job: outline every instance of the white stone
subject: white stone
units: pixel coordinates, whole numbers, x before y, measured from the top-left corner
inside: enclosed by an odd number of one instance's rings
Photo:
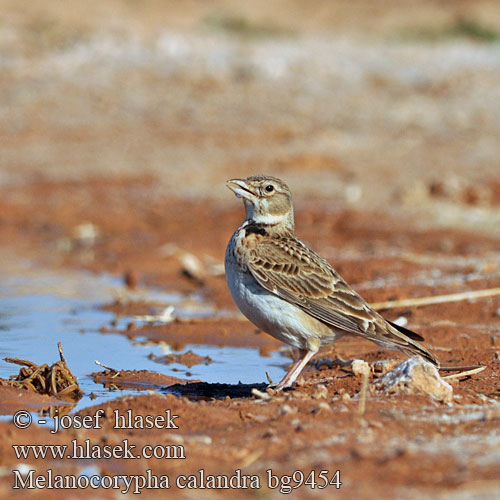
[[[363,360],[358,359],[354,359],[351,364],[351,368],[355,375],[359,375],[363,376],[364,375],[369,376],[371,372],[371,370],[369,364]]]
[[[395,367],[394,369],[375,381],[373,386],[376,390],[384,392],[388,394],[420,394],[424,393],[444,402],[451,402],[453,394],[453,387],[441,378],[436,367],[419,356],[413,356]]]

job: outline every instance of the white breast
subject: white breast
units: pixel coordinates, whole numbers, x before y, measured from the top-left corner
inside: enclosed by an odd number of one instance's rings
[[[284,300],[260,286],[249,272],[238,264],[234,255],[234,247],[239,236],[238,230],[230,241],[226,251],[225,264],[226,278],[229,289],[235,302],[243,314],[259,328],[281,341],[298,348],[305,349],[318,348],[320,343],[327,343],[335,338],[335,333],[328,327],[306,313],[296,306]]]

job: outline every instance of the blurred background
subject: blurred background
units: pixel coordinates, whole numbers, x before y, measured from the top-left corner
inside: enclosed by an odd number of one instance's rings
[[[472,228],[498,234],[500,198],[500,14],[496,0],[318,0],[234,1],[172,0],[31,0],[28,4],[14,0],[0,0],[0,190],[6,190],[41,182],[71,182],[89,179],[155,179],[148,196],[215,199],[223,203],[233,202],[223,186],[227,178],[267,172],[287,180],[298,200],[321,199],[330,207],[418,214],[421,223]]]
[[[187,445],[187,458],[180,469],[169,460],[158,460],[153,468],[168,474],[209,467],[233,474],[235,467],[263,472],[270,467],[286,473],[342,467],[342,498],[493,499],[499,495],[500,251],[500,1],[493,0],[0,0],[0,354],[43,364],[57,360],[57,340],[62,342],[68,364],[85,392],[78,409],[108,401],[124,391],[202,380],[202,386],[185,386],[194,398],[133,397],[119,404],[160,416],[167,405],[182,416],[180,442]],[[404,357],[359,338],[347,338],[324,348],[316,365],[303,372],[308,381],[284,399],[230,398],[222,387],[212,402],[204,382],[230,383],[230,387],[283,376],[291,352],[240,316],[226,286],[223,261],[228,239],[243,220],[243,206],[225,186],[225,180],[258,173],[272,174],[285,180],[294,194],[297,235],[335,266],[339,273],[370,303],[454,294],[465,300],[419,307],[404,306],[383,311],[387,318],[422,334],[443,365],[484,365],[486,370],[456,380],[454,404],[441,404],[422,396],[368,397],[366,408],[356,401],[362,378],[347,370],[345,360],[364,359],[372,366]],[[14,443],[40,443],[41,428],[15,430],[9,421],[0,422],[0,498],[11,498],[12,470],[24,466],[12,453]],[[115,373],[103,381],[88,375],[105,366],[131,371],[139,385],[120,384]],[[117,460],[96,472],[139,473],[145,462]],[[19,368],[0,360],[0,377],[7,379]],[[138,429],[130,442],[148,444],[151,436]],[[332,498],[331,490],[309,490],[320,498]],[[120,439],[104,429],[101,443]],[[282,494],[264,491],[253,493],[262,499]],[[8,400],[0,390],[0,414]],[[62,443],[60,432],[46,442]],[[484,298],[472,300],[470,291],[480,292]],[[12,405],[20,405],[16,388]]]

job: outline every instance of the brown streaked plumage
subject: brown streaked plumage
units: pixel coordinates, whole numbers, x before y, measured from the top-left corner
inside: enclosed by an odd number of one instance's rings
[[[388,349],[398,349],[410,355],[418,354],[437,365],[437,360],[426,348],[416,342],[423,340],[421,336],[386,320],[369,306],[340,276],[328,262],[295,237],[292,199],[290,191],[284,182],[272,176],[256,175],[243,180],[234,179],[227,182],[227,186],[243,199],[246,211],[246,220],[234,234],[227,247],[225,263],[228,286],[235,301],[244,315],[260,328],[277,338],[300,349],[302,356],[278,385],[277,389],[291,386],[303,368],[320,347],[346,334],[360,335]]]

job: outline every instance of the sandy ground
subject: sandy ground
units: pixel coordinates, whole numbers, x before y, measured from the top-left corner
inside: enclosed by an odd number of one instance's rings
[[[298,235],[329,260],[369,302],[500,287],[499,229],[500,225],[499,48],[500,17],[495,2],[316,2],[251,2],[85,2],[34,2],[29,11],[18,3],[2,0],[0,35],[0,239],[7,248],[42,265],[112,272],[130,282],[183,292],[198,291],[218,308],[236,313],[220,270],[227,241],[242,219],[242,207],[224,187],[225,179],[264,171],[285,179],[294,191]],[[444,365],[486,365],[484,372],[451,380],[455,395],[449,404],[421,395],[381,395],[369,390],[363,414],[359,397],[361,378],[336,359],[401,360],[405,357],[358,339],[346,339],[324,349],[303,373],[298,387],[279,396],[256,396],[234,376],[234,384],[218,385],[174,379],[162,374],[129,372],[101,382],[152,390],[85,409],[79,417],[104,410],[100,429],[68,429],[52,435],[47,428],[16,429],[10,421],[0,421],[0,497],[12,498],[12,470],[22,462],[36,467],[38,473],[78,474],[85,465],[102,475],[151,473],[170,476],[172,497],[282,497],[266,470],[280,476],[326,472],[329,480],[340,470],[341,489],[300,486],[293,494],[299,498],[493,498],[500,493],[499,420],[500,297],[386,310],[387,319],[406,318],[409,327],[421,333]],[[265,352],[281,345],[235,315],[224,318],[129,328],[120,333],[167,342],[181,350],[184,344],[255,346]],[[73,439],[98,445],[120,445],[126,438],[140,450],[147,445],[182,446],[186,458],[65,460],[15,459],[13,444],[70,444]],[[176,477],[199,473],[231,475],[236,471],[260,477],[260,489],[191,490],[175,488]],[[129,408],[137,415],[177,415],[178,429],[113,429],[114,409],[124,414]],[[44,404],[7,390],[2,394],[3,412]],[[106,307],[118,316],[134,310],[147,313],[152,304],[109,303]],[[187,252],[199,258],[202,272],[187,277],[183,257]],[[46,489],[16,491],[17,497],[47,496]],[[104,498],[116,496],[117,490],[101,489],[95,493]],[[265,392],[265,373],[255,375],[261,392]],[[50,490],[51,496],[68,498],[67,491]],[[71,496],[89,495],[89,489],[74,489]],[[159,389],[170,385],[172,394]]]
[[[251,387],[238,385],[238,373],[234,373],[234,385],[217,385],[179,380],[160,374],[132,373],[97,378],[107,387],[138,387],[156,392],[123,398],[82,411],[80,415],[94,415],[99,408],[106,409],[101,430],[70,429],[54,435],[47,429],[32,431],[15,429],[11,422],[0,422],[7,438],[1,444],[1,464],[9,470],[19,465],[11,450],[14,444],[71,444],[71,439],[88,440],[97,445],[118,444],[126,438],[139,448],[151,443],[184,446],[186,460],[101,460],[92,462],[101,474],[139,474],[149,469],[174,481],[180,475],[199,471],[229,476],[239,469],[250,475],[258,475],[266,485],[267,468],[280,475],[323,470],[341,471],[342,489],[311,490],[309,486],[299,487],[300,497],[329,496],[368,498],[372,493],[389,498],[452,498],[458,489],[466,495],[490,497],[498,488],[498,402],[500,298],[493,298],[415,308],[407,307],[385,311],[388,319],[408,318],[409,326],[422,334],[444,365],[480,364],[488,367],[482,373],[453,381],[454,397],[451,404],[440,403],[425,396],[368,395],[364,416],[359,416],[361,378],[336,360],[364,359],[369,362],[405,359],[401,354],[385,351],[366,341],[349,338],[323,350],[304,373],[297,388],[281,396],[262,400],[252,395]],[[74,266],[115,272],[136,281],[184,291],[198,290],[220,308],[233,308],[223,276],[206,273],[202,283],[186,276],[178,252],[166,256],[161,250],[173,243],[208,262],[221,261],[226,240],[243,213],[237,201],[232,209],[212,205],[168,200],[157,206],[143,203],[150,186],[122,180],[116,183],[55,184],[10,190],[10,195],[17,200],[29,192],[31,203],[2,202],[1,238],[47,265]],[[499,285],[500,265],[495,239],[449,230],[421,231],[381,215],[375,216],[351,212],[330,213],[314,209],[298,212],[297,232],[334,263],[341,272],[370,302],[489,288]],[[122,334],[166,342],[182,351],[184,345],[208,344],[278,349],[279,343],[257,330],[248,322],[230,318],[126,328]],[[113,430],[115,409],[143,415],[162,415],[167,408],[179,417],[179,430]],[[76,473],[85,461],[70,460],[46,462],[28,459],[40,473],[50,468],[61,474]],[[100,236],[90,246],[71,236],[84,215],[98,226]],[[148,303],[128,304],[110,303],[107,308],[119,315],[147,312]],[[29,399],[3,394],[4,413],[27,407]],[[238,496],[282,495],[261,485],[260,490],[238,490]],[[109,213],[107,197],[101,193],[114,193],[118,214]],[[10,473],[1,480],[6,497],[12,484]],[[259,390],[265,391],[265,373],[255,374]],[[88,204],[78,206],[79,193],[85,193]],[[165,395],[160,388],[168,386],[176,395]],[[208,219],[202,215],[209,211],[218,217]],[[194,360],[189,354],[184,361],[187,365]],[[50,402],[32,404],[48,406]]]

